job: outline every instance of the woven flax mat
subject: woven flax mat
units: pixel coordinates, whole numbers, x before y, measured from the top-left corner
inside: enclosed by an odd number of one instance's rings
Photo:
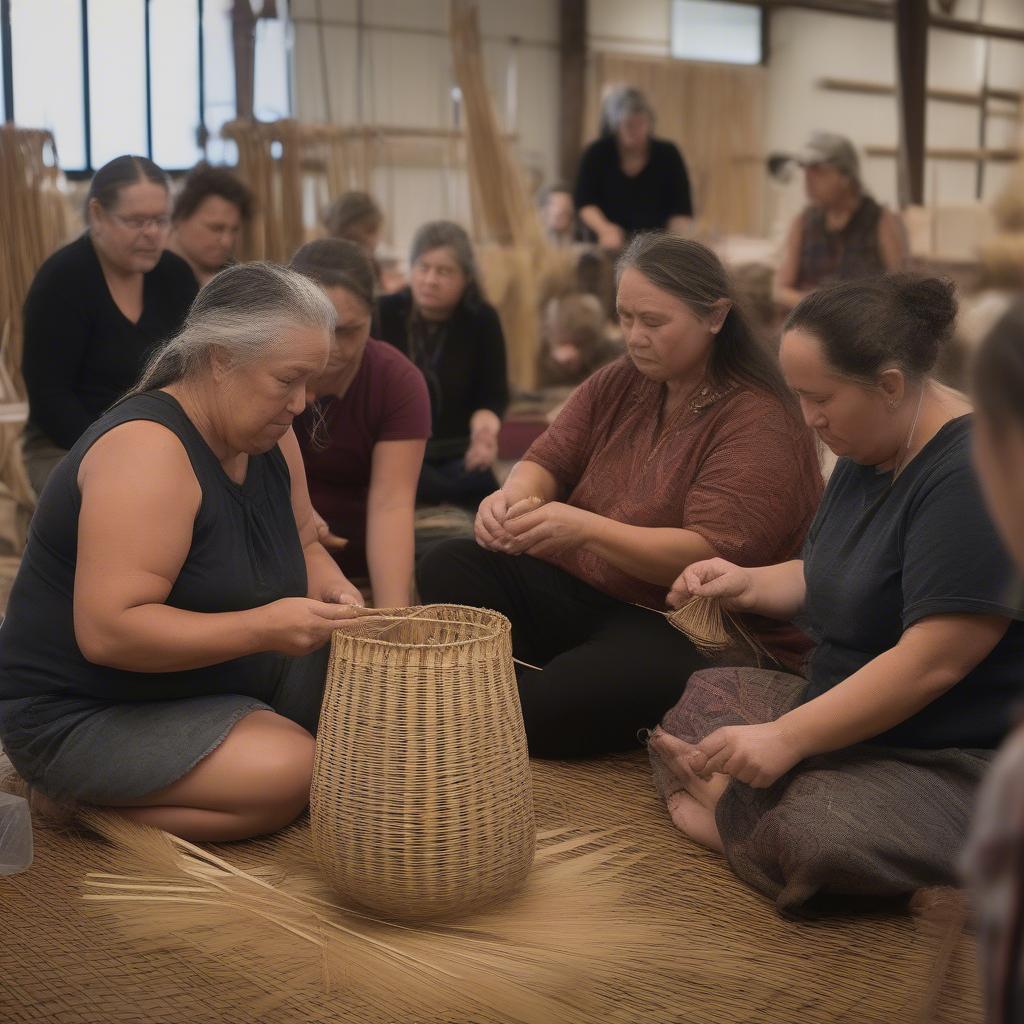
[[[624,881],[623,919],[666,909],[677,927],[672,971],[640,962],[624,963],[619,976],[586,979],[581,983],[601,998],[600,1023],[694,1024],[900,1024],[925,1020],[970,1024],[981,1019],[971,939],[947,927],[902,914],[879,912],[796,923],[778,918],[770,904],[737,881],[720,858],[698,848],[674,830],[653,791],[646,759],[638,755],[580,764],[533,763],[535,794],[540,828],[618,829],[647,855],[632,864]],[[240,971],[230,949],[212,950],[179,937],[165,949],[139,948],[115,925],[89,915],[81,899],[85,872],[132,872],[130,859],[98,838],[66,833],[36,822],[36,861],[29,873],[0,879],[0,1020],[7,1024],[252,1024],[262,1020],[279,1024],[379,1024],[397,1020],[386,999],[375,1002],[372,987],[356,991],[337,984],[329,994],[313,983],[282,993],[272,977]],[[220,847],[217,852],[243,868],[266,865],[309,842],[307,821],[272,839]],[[437,1024],[500,1024],[502,1017],[461,1007],[445,1017],[405,1015],[403,1021]]]

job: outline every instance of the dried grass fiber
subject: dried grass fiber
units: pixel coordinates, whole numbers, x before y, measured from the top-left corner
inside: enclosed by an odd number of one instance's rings
[[[578,834],[621,828],[646,856],[625,866],[613,882],[620,908],[599,939],[615,944],[632,922],[667,918],[660,956],[638,956],[624,947],[615,964],[584,965],[584,973],[564,998],[570,1006],[581,997],[599,1008],[590,1019],[614,1024],[637,1021],[714,1024],[889,1024],[917,1021],[927,1005],[934,963],[947,943],[948,932],[910,916],[883,913],[798,924],[778,918],[768,903],[737,881],[721,859],[694,846],[674,831],[654,791],[643,754],[585,763],[532,762],[536,817],[542,832],[562,826]],[[131,936],[117,916],[95,916],[81,898],[83,877],[89,872],[138,875],[139,859],[131,850],[87,835],[70,835],[36,824],[36,865],[26,874],[0,879],[0,1018],[7,1024],[248,1024],[382,1024],[399,1020],[413,1024],[496,1024],[514,1019],[501,1010],[467,1002],[454,992],[443,1011],[422,1007],[395,1013],[403,992],[390,992],[372,977],[355,986],[365,968],[355,961],[328,992],[309,968],[310,942],[278,942],[271,963],[254,959],[247,943],[211,942],[210,931],[195,927],[183,933],[166,926],[160,938]],[[294,863],[309,862],[309,828],[304,822],[275,837],[217,848],[216,854],[273,882],[294,873]],[[958,941],[936,1000],[935,1024],[967,1024],[982,1019],[971,942],[966,936]],[[248,934],[256,940],[264,926],[252,926]]]

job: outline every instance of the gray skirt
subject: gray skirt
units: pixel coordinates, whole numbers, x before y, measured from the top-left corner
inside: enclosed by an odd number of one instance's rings
[[[0,742],[22,779],[55,800],[102,805],[140,798],[163,789],[180,779],[223,742],[234,724],[253,710],[273,710],[315,734],[324,690],[329,649],[329,645],[309,655],[295,658],[280,655],[280,671],[262,695],[221,694],[173,700],[110,703],[86,697],[59,695],[14,699],[0,702]]]

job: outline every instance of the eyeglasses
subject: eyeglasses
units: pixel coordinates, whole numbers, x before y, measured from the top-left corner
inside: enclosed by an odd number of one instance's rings
[[[167,229],[170,224],[170,216],[164,215],[149,217],[133,216],[125,217],[108,211],[109,216],[126,228],[137,233],[142,233],[151,225],[162,231]]]

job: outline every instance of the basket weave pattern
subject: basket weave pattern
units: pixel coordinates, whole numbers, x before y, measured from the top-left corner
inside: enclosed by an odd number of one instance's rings
[[[449,604],[391,611],[384,618],[363,618],[335,632],[318,735],[311,799],[312,846],[325,879],[344,898],[391,918],[412,920],[446,918],[473,911],[515,890],[525,879],[532,864],[536,837],[527,746],[512,661],[509,620],[494,612]]]

